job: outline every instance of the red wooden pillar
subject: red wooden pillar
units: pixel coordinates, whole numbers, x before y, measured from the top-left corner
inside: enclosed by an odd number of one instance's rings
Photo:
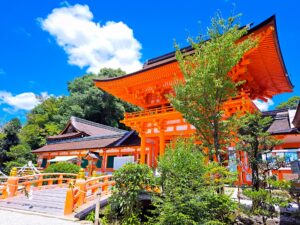
[[[153,152],[154,148],[153,150],[153,144],[152,144],[148,146],[149,148],[148,155],[147,160],[148,158],[148,165],[149,167],[153,167],[153,162],[152,164],[153,158]]]
[[[81,157],[80,152],[77,157],[77,165],[80,166],[81,166]]]
[[[103,150],[103,156],[101,168],[101,172],[104,173],[106,172],[107,158],[106,150]]]
[[[163,156],[165,151],[165,140],[164,129],[160,129],[159,140],[159,152],[160,156]]]
[[[141,143],[140,158],[140,164],[145,164],[145,157],[146,143],[146,139],[144,135],[142,134],[140,134],[141,139]]]
[[[154,167],[156,168],[157,167],[158,159],[159,147],[158,142],[160,142],[156,139],[153,141],[155,141],[154,144]]]

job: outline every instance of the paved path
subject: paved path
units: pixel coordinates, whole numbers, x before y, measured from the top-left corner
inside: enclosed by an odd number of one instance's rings
[[[4,210],[0,209],[0,224],[3,225],[80,225],[80,223],[71,221],[64,220],[59,218],[47,217],[39,215],[34,215],[26,213],[7,211],[9,210]]]
[[[6,199],[0,201],[0,207],[27,211],[41,213],[45,213],[51,215],[60,216],[64,216],[64,208],[66,193],[67,188],[52,188],[54,189],[38,190],[33,191],[32,199],[30,201],[24,194],[11,198]],[[0,225],[2,225],[1,220]]]

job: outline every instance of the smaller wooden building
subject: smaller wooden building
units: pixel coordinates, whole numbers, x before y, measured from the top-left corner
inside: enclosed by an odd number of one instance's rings
[[[272,161],[272,157],[275,156],[284,158],[287,166],[272,172],[277,175],[279,179],[283,179],[290,180],[298,178],[298,174],[292,174],[291,166],[291,162],[298,160],[300,160],[300,102],[297,108],[291,109],[282,109],[264,112],[263,113],[264,116],[270,116],[274,119],[272,123],[268,130],[271,134],[280,140],[282,140],[282,145],[276,146],[274,150],[264,156],[264,160]]]
[[[140,149],[140,139],[135,131],[128,131],[104,125],[75,117],[71,117],[71,118],[61,133],[57,135],[47,137],[47,144],[41,148],[31,151],[38,155],[38,166],[45,168],[51,163],[62,161],[69,161],[75,163],[85,169],[90,173],[95,170],[102,173],[111,172],[113,171],[114,157],[119,156],[124,156],[133,155],[136,162],[137,161]]]

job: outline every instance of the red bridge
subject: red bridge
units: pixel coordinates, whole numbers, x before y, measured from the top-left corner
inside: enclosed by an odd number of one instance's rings
[[[71,215],[77,211],[85,208],[89,206],[93,203],[99,188],[101,191],[102,200],[110,196],[112,187],[115,183],[113,179],[112,175],[108,175],[98,176],[94,173],[92,177],[86,177],[83,169],[80,170],[79,174],[61,173],[44,173],[19,177],[18,178],[16,167],[11,172],[9,177],[1,178],[0,191],[0,207],[7,209],[16,209],[48,214],[58,216]]]

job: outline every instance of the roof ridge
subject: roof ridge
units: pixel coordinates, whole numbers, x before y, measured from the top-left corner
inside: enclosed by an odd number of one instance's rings
[[[72,115],[71,120],[72,124],[76,127],[76,122],[83,123],[87,125],[93,126],[96,127],[102,128],[113,131],[120,133],[124,133],[128,131],[117,128],[102,124],[91,121],[77,117],[73,116]]]
[[[122,133],[118,134],[102,135],[95,136],[79,137],[81,138],[68,139],[57,141],[53,141],[50,143],[46,145],[49,145],[55,144],[68,143],[74,142],[89,141],[102,139],[115,138],[120,138],[124,136],[124,134],[120,134]]]
[[[247,34],[253,31],[258,29],[262,26],[268,23],[273,20],[275,20],[275,15],[273,15],[263,21],[253,26],[253,24],[255,23],[251,22],[245,25],[240,26],[239,30],[245,27],[249,27],[248,28]],[[152,64],[160,61],[163,60],[171,58],[175,56],[176,50],[174,50],[159,56],[151,58],[144,63],[144,66]],[[180,48],[180,51],[187,52],[194,50],[192,49],[194,48],[190,45]],[[205,41],[207,41],[206,39]]]
[[[119,146],[130,136],[136,132],[135,130],[130,130],[132,131],[129,131],[122,136],[124,137],[121,137],[115,145],[115,146]]]
[[[143,65],[143,66],[140,70],[127,74],[117,77],[101,79],[99,78],[95,78],[92,80],[97,81],[104,82],[109,81],[116,80],[135,75],[141,72],[150,70],[163,65],[176,61],[175,55],[176,53],[176,49],[165,54],[148,59]],[[275,27],[276,30],[276,17],[274,13],[273,15],[261,22],[253,26],[254,23],[252,22],[242,26],[240,26],[240,28],[247,27],[249,28],[245,36],[250,34],[261,28],[266,25],[274,21]],[[193,51],[194,48],[190,45],[184,47],[179,49],[181,52],[185,53]],[[291,83],[285,67],[285,65],[284,64],[285,72],[286,76],[290,83]],[[208,39],[204,41],[208,41],[210,39]],[[158,64],[155,63],[160,63]]]
[[[262,112],[262,115],[277,114],[278,113],[287,112],[288,109],[284,108],[285,109],[277,109],[265,111]]]
[[[83,135],[83,132],[73,132],[73,133],[57,134],[58,135],[47,136],[46,139],[49,140],[58,138],[58,139],[66,137],[64,138],[70,138],[70,137]]]

